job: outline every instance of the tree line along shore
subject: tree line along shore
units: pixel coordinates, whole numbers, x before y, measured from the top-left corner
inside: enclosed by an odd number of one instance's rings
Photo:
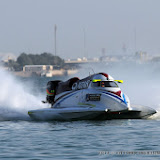
[[[14,74],[19,76],[28,77],[34,75],[51,77],[55,75],[73,74],[78,71],[76,70],[80,67],[77,65],[65,64],[65,63],[64,59],[61,58],[50,53],[45,52],[41,54],[28,54],[24,53],[20,54],[17,58],[17,60],[10,59],[6,62],[4,62],[4,66],[9,69],[7,70],[13,71]]]
[[[63,68],[68,67],[65,64],[63,59],[58,56],[55,56],[50,53],[45,52],[41,54],[29,54],[23,53],[19,55],[21,56],[18,56],[17,60],[11,60],[13,59],[7,60],[9,61],[4,63],[5,67],[7,67],[15,71],[22,71],[24,66],[27,65],[52,65],[57,66],[61,68]]]

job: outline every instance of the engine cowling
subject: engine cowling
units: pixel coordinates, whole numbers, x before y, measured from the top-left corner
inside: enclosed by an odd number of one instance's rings
[[[58,83],[62,81],[50,81],[47,83],[46,94],[47,92],[46,100],[48,103],[53,104],[54,102],[55,97],[56,93],[56,90],[58,86]]]

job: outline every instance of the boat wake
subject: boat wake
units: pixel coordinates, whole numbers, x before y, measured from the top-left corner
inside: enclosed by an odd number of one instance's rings
[[[33,108],[35,109],[39,108],[44,107],[40,100],[40,98],[33,95],[29,89],[29,86],[24,86],[21,81],[17,79],[9,73],[8,72],[1,69],[0,70],[0,82],[1,86],[0,93],[0,119],[1,121],[6,120],[30,120],[29,116],[28,115],[28,110]]]

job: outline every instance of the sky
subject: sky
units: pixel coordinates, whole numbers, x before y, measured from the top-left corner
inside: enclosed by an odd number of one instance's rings
[[[105,48],[106,55],[119,55],[123,54],[132,55],[137,51],[143,51],[153,55],[156,54],[160,54],[160,0],[0,0],[0,53],[13,53],[17,55],[23,52],[35,54],[39,54],[45,52],[49,52],[55,54],[54,35],[55,34],[54,29],[55,23],[57,27],[57,55],[65,59],[70,58],[86,57],[90,58],[102,56],[102,48]],[[126,49],[125,53],[123,49],[124,45]]]

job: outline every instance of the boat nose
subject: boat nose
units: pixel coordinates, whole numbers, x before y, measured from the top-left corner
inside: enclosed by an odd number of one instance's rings
[[[149,111],[151,114],[154,114],[158,112],[154,109],[150,108]]]
[[[154,109],[149,107],[148,107],[143,110],[141,112],[142,117],[149,117],[154,114],[158,112]]]
[[[150,107],[139,105],[134,105],[132,104],[131,106],[132,110],[135,110],[140,112],[140,117],[142,118],[146,118],[150,117],[150,116],[155,114],[156,112],[157,114],[156,110]]]

